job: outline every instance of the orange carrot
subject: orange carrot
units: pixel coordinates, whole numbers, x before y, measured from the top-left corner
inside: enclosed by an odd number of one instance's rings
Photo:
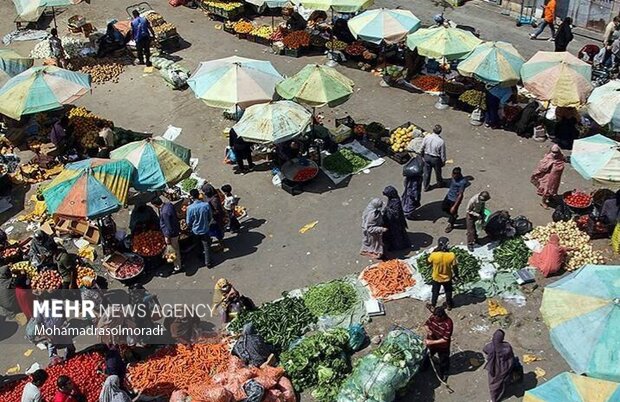
[[[403,292],[408,288],[415,285],[415,281],[412,277],[411,272],[405,263],[399,260],[389,260],[378,264],[375,266],[366,268],[362,274],[362,278],[367,282],[371,290],[373,297],[382,299]]]

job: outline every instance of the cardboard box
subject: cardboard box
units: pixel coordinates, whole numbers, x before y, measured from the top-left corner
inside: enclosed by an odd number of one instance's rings
[[[90,243],[93,244],[98,244],[100,239],[100,233],[98,228],[90,224],[84,220],[75,220],[58,217],[56,220],[56,231],[62,234],[68,234],[82,237]]]

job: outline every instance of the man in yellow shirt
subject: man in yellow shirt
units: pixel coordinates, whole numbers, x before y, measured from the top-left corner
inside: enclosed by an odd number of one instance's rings
[[[434,308],[436,306],[440,290],[442,285],[445,293],[447,309],[450,310],[454,307],[452,296],[453,289],[452,282],[453,277],[458,279],[457,262],[455,253],[449,251],[449,240],[445,237],[438,238],[438,247],[428,256],[428,262],[432,264],[432,296],[431,303]]]

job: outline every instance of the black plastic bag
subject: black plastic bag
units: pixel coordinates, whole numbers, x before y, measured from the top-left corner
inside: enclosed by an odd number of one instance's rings
[[[523,235],[531,231],[533,228],[531,221],[524,216],[520,215],[522,216],[517,216],[513,221],[513,227],[515,228],[517,236],[518,235]]]
[[[552,215],[552,218],[553,222],[565,221],[569,221],[572,217],[572,212],[570,208],[563,202],[561,202],[555,209]]]
[[[261,402],[264,396],[265,390],[263,386],[253,379],[249,379],[243,386],[243,389],[247,396],[247,398],[243,399],[242,402]]]
[[[403,170],[403,176],[407,177],[411,177],[422,176],[424,163],[421,156],[417,155],[411,159],[404,165]]]

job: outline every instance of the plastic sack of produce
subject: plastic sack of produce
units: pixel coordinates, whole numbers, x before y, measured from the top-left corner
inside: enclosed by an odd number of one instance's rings
[[[169,402],[189,402],[190,398],[187,392],[182,390],[177,390],[172,393]]]
[[[232,396],[234,395],[223,386],[210,386],[202,389],[200,393],[193,392],[194,397],[192,398],[192,402],[234,402],[237,400]]]
[[[371,353],[362,358],[353,372],[343,384],[337,398],[337,402],[390,402],[394,400],[397,391],[406,386],[418,369],[424,355],[425,347],[421,338],[410,330],[404,329],[398,329],[390,332],[381,346]]]
[[[262,402],[265,392],[265,388],[256,381],[252,379],[245,383],[243,387],[247,397],[243,402]]]
[[[187,85],[187,81],[190,75],[190,71],[186,68],[182,66],[177,63],[173,63],[165,68],[160,69],[160,73],[166,82],[174,89],[179,89],[183,88]]]
[[[366,342],[368,336],[365,330],[361,324],[354,324],[349,327],[348,331],[349,335],[349,340],[348,344],[351,350],[355,352],[361,350]]]

